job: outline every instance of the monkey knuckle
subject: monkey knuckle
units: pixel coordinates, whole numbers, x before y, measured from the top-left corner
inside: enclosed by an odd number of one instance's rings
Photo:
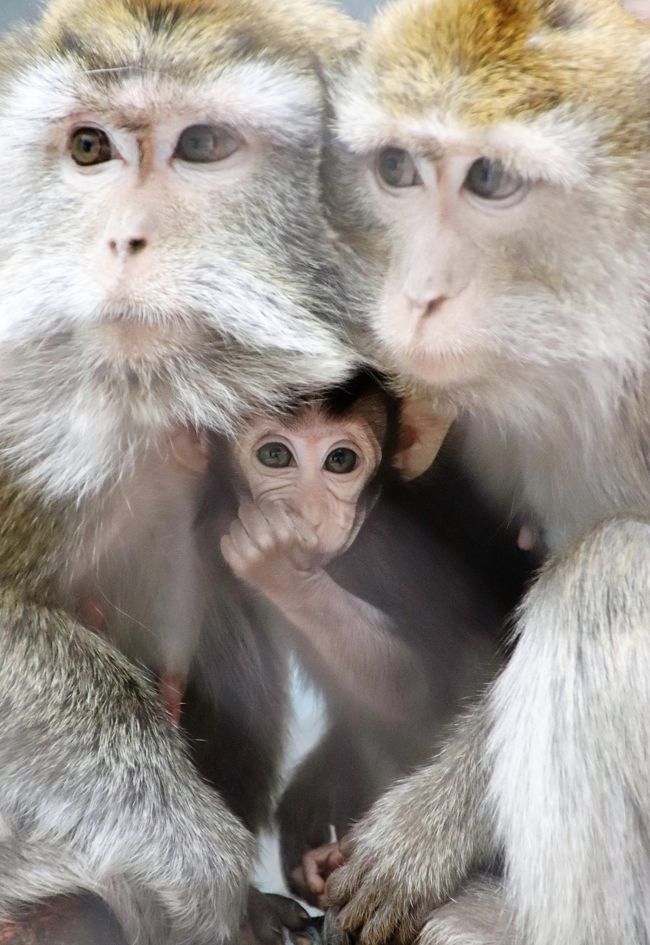
[[[267,530],[258,536],[257,544],[258,546],[257,551],[260,559],[267,558],[276,550],[278,543],[275,535],[271,530]]]

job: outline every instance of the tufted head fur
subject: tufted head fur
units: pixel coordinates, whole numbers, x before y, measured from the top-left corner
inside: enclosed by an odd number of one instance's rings
[[[347,299],[343,265],[321,208],[319,169],[325,103],[321,74],[335,67],[357,41],[357,27],[332,7],[295,0],[53,0],[40,23],[7,39],[0,49],[0,381],[0,438],[7,463],[50,496],[79,495],[112,480],[144,441],[179,423],[229,432],[242,412],[269,406],[345,376],[354,361],[345,338]],[[216,148],[234,146],[234,152],[209,163],[181,160],[177,148],[186,128],[216,128]],[[76,132],[87,127],[104,135],[111,152],[97,165],[79,167],[70,157]]]
[[[369,318],[386,366],[414,377],[466,411],[480,476],[525,514],[541,518],[554,545],[619,507],[643,507],[649,496],[647,468],[629,431],[647,423],[650,242],[650,31],[613,0],[398,0],[377,15],[361,54],[336,89],[337,129],[347,173],[332,185],[337,200],[350,204],[346,221],[356,245],[377,280],[378,294]],[[500,181],[501,191],[483,192]]]

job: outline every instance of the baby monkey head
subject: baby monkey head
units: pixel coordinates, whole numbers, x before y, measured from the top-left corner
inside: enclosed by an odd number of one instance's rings
[[[141,392],[163,412],[173,396],[175,417],[227,427],[233,415],[345,376],[352,360],[344,340],[346,297],[339,260],[321,210],[318,173],[324,105],[319,69],[327,69],[356,40],[356,27],[334,10],[295,0],[53,0],[40,24],[8,40],[0,51],[0,278],[3,288],[0,346],[54,348],[75,373],[114,397],[123,389],[132,401]]]
[[[388,364],[469,399],[530,385],[532,377],[552,396],[556,375],[593,368],[595,359],[619,372],[647,360],[646,292],[649,255],[650,132],[648,94],[650,86],[650,32],[612,0],[400,0],[379,13],[361,55],[336,89],[337,131],[356,173],[347,198],[360,194],[368,227],[388,257],[371,320]]]
[[[260,417],[251,422],[235,445],[235,457],[237,470],[255,504],[262,508],[280,502],[309,524],[319,538],[319,551],[325,560],[338,555],[351,545],[383,487],[397,476],[407,480],[418,476],[431,464],[447,430],[448,423],[415,400],[399,400],[387,391],[371,374],[361,374],[345,385],[334,389],[280,417]]]

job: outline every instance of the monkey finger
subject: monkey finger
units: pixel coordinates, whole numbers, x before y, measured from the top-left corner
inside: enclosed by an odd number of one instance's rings
[[[341,869],[336,871],[330,878],[327,885],[327,893],[329,902],[333,905],[342,906],[349,901],[361,884],[363,879],[364,871],[355,869],[354,864],[348,864]]]
[[[352,833],[347,833],[342,839],[338,841],[338,848],[340,853],[345,863],[352,857],[355,847],[355,840]]]
[[[410,911],[402,913],[399,917],[396,931],[393,937],[392,945],[412,945],[418,938],[431,914],[431,908],[421,908],[413,907]]]
[[[258,548],[252,541],[239,519],[236,519],[232,524],[228,535],[233,549],[235,553],[244,563],[250,560],[250,558],[258,554]]]
[[[336,870],[344,866],[346,862],[346,858],[340,849],[339,845],[337,844],[335,849],[332,849],[327,858],[327,871],[326,876],[328,876]]]
[[[381,909],[384,896],[384,890],[378,888],[377,884],[366,880],[339,913],[339,923],[344,932],[357,932],[360,928],[365,926],[368,920]],[[330,901],[328,891],[328,901]]]
[[[235,574],[239,575],[245,568],[245,564],[241,556],[236,550],[230,535],[224,535],[220,542],[220,548],[223,558]]]
[[[307,884],[302,866],[297,866],[291,872],[289,879],[289,885],[290,891],[312,906],[319,907],[318,898],[312,894],[310,889]]]
[[[280,544],[295,544],[296,540],[300,540],[302,517],[283,500],[277,499],[260,503],[260,508],[275,536]]]
[[[273,544],[272,537],[272,533],[267,519],[258,506],[251,501],[245,500],[240,505],[238,515],[239,521],[253,544],[261,550],[267,549]]]
[[[390,903],[383,908],[378,908],[363,926],[358,935],[358,945],[385,945],[393,940],[395,934],[401,926],[401,917],[399,912],[391,907]],[[408,941],[412,943],[413,937]]]
[[[321,847],[304,853],[302,861],[302,868],[307,886],[314,895],[319,896],[323,894],[325,890],[325,879],[328,874],[324,870],[327,858],[327,847]]]

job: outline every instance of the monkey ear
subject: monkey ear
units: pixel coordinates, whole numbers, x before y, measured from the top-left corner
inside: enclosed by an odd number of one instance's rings
[[[409,481],[423,474],[432,464],[440,448],[455,417],[448,412],[436,411],[430,400],[414,397],[407,397],[400,402],[400,426],[397,450],[393,459],[393,466],[399,473],[403,480]]]

